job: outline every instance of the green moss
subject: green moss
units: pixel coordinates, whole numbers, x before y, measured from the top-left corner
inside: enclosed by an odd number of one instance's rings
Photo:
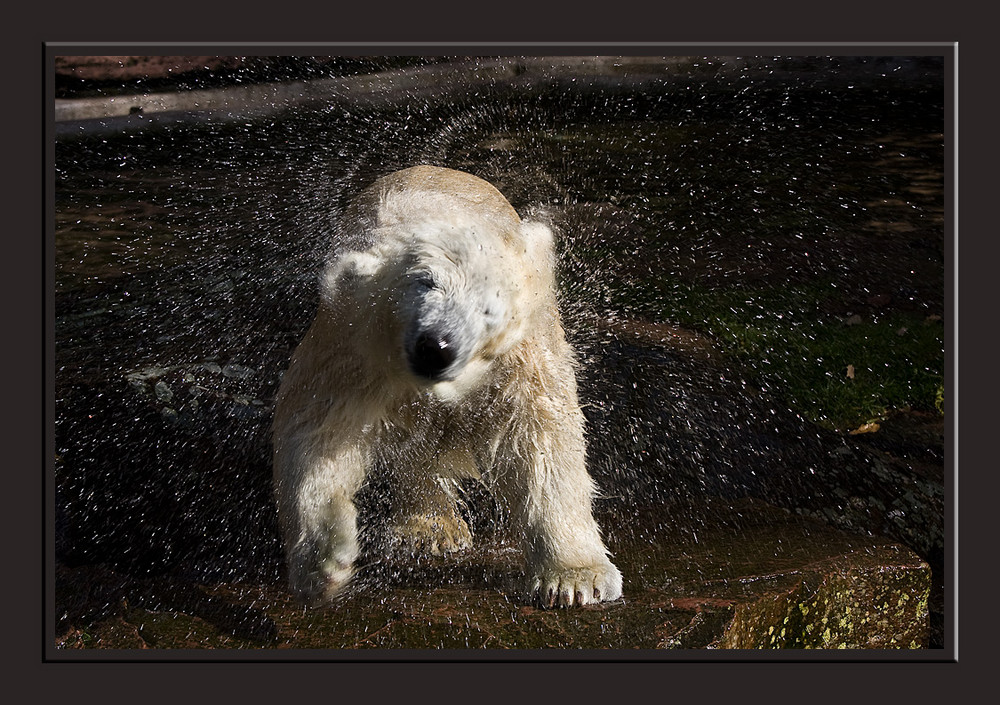
[[[805,417],[829,427],[846,430],[883,417],[893,410],[906,409],[944,413],[944,327],[942,322],[904,311],[877,317],[845,319],[822,313],[825,299],[836,294],[832,286],[820,283],[797,287],[775,287],[752,290],[710,290],[693,286],[684,287],[646,280],[619,291],[619,304],[637,315],[680,324],[715,336],[724,350],[759,378],[760,383],[778,394]]]
[[[817,585],[807,580],[791,589],[788,600],[766,600],[741,606],[722,643],[726,648],[924,648],[926,638],[926,599],[929,592],[929,579],[927,570],[895,569],[884,570],[856,567],[851,570],[828,575]],[[893,610],[887,597],[898,594],[906,595],[908,599],[899,598]],[[915,601],[908,600],[910,593],[920,597]]]

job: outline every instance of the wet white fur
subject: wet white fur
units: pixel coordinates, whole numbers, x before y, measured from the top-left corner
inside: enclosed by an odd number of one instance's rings
[[[400,498],[397,527],[446,527],[431,545],[461,547],[469,537],[438,477],[480,477],[509,511],[515,530],[522,533],[530,593],[544,604],[573,605],[620,598],[623,577],[610,561],[591,510],[594,486],[585,468],[584,420],[577,399],[573,352],[566,341],[556,307],[552,234],[544,224],[522,222],[504,197],[487,182],[458,171],[416,166],[385,177],[362,194],[342,218],[340,240],[365,243],[366,250],[337,252],[321,277],[321,304],[312,326],[294,354],[279,391],[274,422],[274,481],[292,589],[308,602],[323,602],[335,596],[352,576],[359,548],[354,497],[374,464],[389,468]],[[458,358],[447,378],[433,384],[410,373],[404,353],[408,334],[429,326],[448,330]]]

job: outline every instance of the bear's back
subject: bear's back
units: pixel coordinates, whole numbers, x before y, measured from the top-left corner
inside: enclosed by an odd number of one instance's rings
[[[501,226],[501,230],[516,230],[520,223],[520,218],[506,198],[489,182],[465,172],[427,165],[418,165],[382,177],[372,185],[371,190],[380,204],[386,203],[395,193],[404,194],[409,199],[419,201],[422,197],[455,201],[457,206],[472,207],[472,211],[489,218]]]
[[[427,165],[418,165],[383,176],[359,194],[339,216],[333,242],[331,260],[337,260],[343,252],[368,250],[376,244],[380,233],[400,223],[414,224],[422,221],[451,224],[476,222],[489,226],[479,232],[494,232],[503,244],[521,249],[523,245],[520,241],[521,221],[516,211],[498,189],[483,179],[461,171]]]

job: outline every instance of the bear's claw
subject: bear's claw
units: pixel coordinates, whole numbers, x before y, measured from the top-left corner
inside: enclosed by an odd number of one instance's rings
[[[543,608],[581,606],[620,599],[622,592],[622,577],[620,571],[613,564],[609,563],[605,566],[547,571],[534,578],[531,588],[531,598],[536,606]]]

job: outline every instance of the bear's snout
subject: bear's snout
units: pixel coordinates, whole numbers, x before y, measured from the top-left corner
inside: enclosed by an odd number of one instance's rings
[[[416,375],[434,381],[443,379],[448,368],[456,361],[456,351],[454,345],[449,336],[440,331],[424,331],[417,336],[407,353],[408,361],[411,371]]]

